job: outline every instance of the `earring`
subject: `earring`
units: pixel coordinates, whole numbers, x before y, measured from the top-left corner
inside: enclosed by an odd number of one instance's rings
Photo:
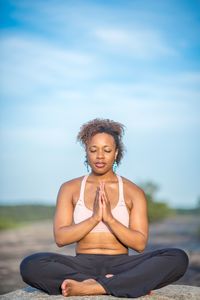
[[[86,156],[86,159],[84,163],[86,166],[88,174],[90,172],[89,168],[89,164]]]
[[[116,173],[117,165],[116,159],[113,164],[113,172]]]

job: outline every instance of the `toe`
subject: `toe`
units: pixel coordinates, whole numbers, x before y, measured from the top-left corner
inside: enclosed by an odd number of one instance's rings
[[[69,289],[67,288],[62,290],[62,295],[64,296],[68,296],[69,292]]]
[[[65,279],[61,285],[61,289],[64,290],[65,290],[67,285],[67,281]]]

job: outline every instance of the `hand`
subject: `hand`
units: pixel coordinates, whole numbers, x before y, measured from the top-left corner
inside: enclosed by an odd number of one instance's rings
[[[96,220],[99,222],[102,220],[102,216],[103,212],[102,211],[102,207],[101,192],[100,187],[98,187],[96,193],[95,199],[94,201],[93,212],[93,216],[95,219]]]
[[[105,187],[105,183],[100,183],[101,203],[102,201],[102,220],[106,223],[108,224],[114,219],[111,211],[111,207],[110,202],[106,194]]]

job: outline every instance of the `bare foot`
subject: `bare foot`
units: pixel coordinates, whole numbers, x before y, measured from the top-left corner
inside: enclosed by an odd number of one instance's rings
[[[101,295],[106,294],[106,292],[102,286],[95,280],[93,279],[89,279],[82,281],[81,282],[70,279],[65,279],[67,280],[64,280],[61,286],[62,291],[62,295],[66,297],[67,296],[95,295]]]

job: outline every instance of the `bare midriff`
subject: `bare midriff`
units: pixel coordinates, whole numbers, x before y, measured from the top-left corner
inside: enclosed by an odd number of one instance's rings
[[[124,245],[120,243],[112,233],[103,232],[99,232],[97,233],[90,233],[77,243],[76,249],[76,253],[89,254],[105,254],[112,255],[123,254],[127,254],[128,250]]]

